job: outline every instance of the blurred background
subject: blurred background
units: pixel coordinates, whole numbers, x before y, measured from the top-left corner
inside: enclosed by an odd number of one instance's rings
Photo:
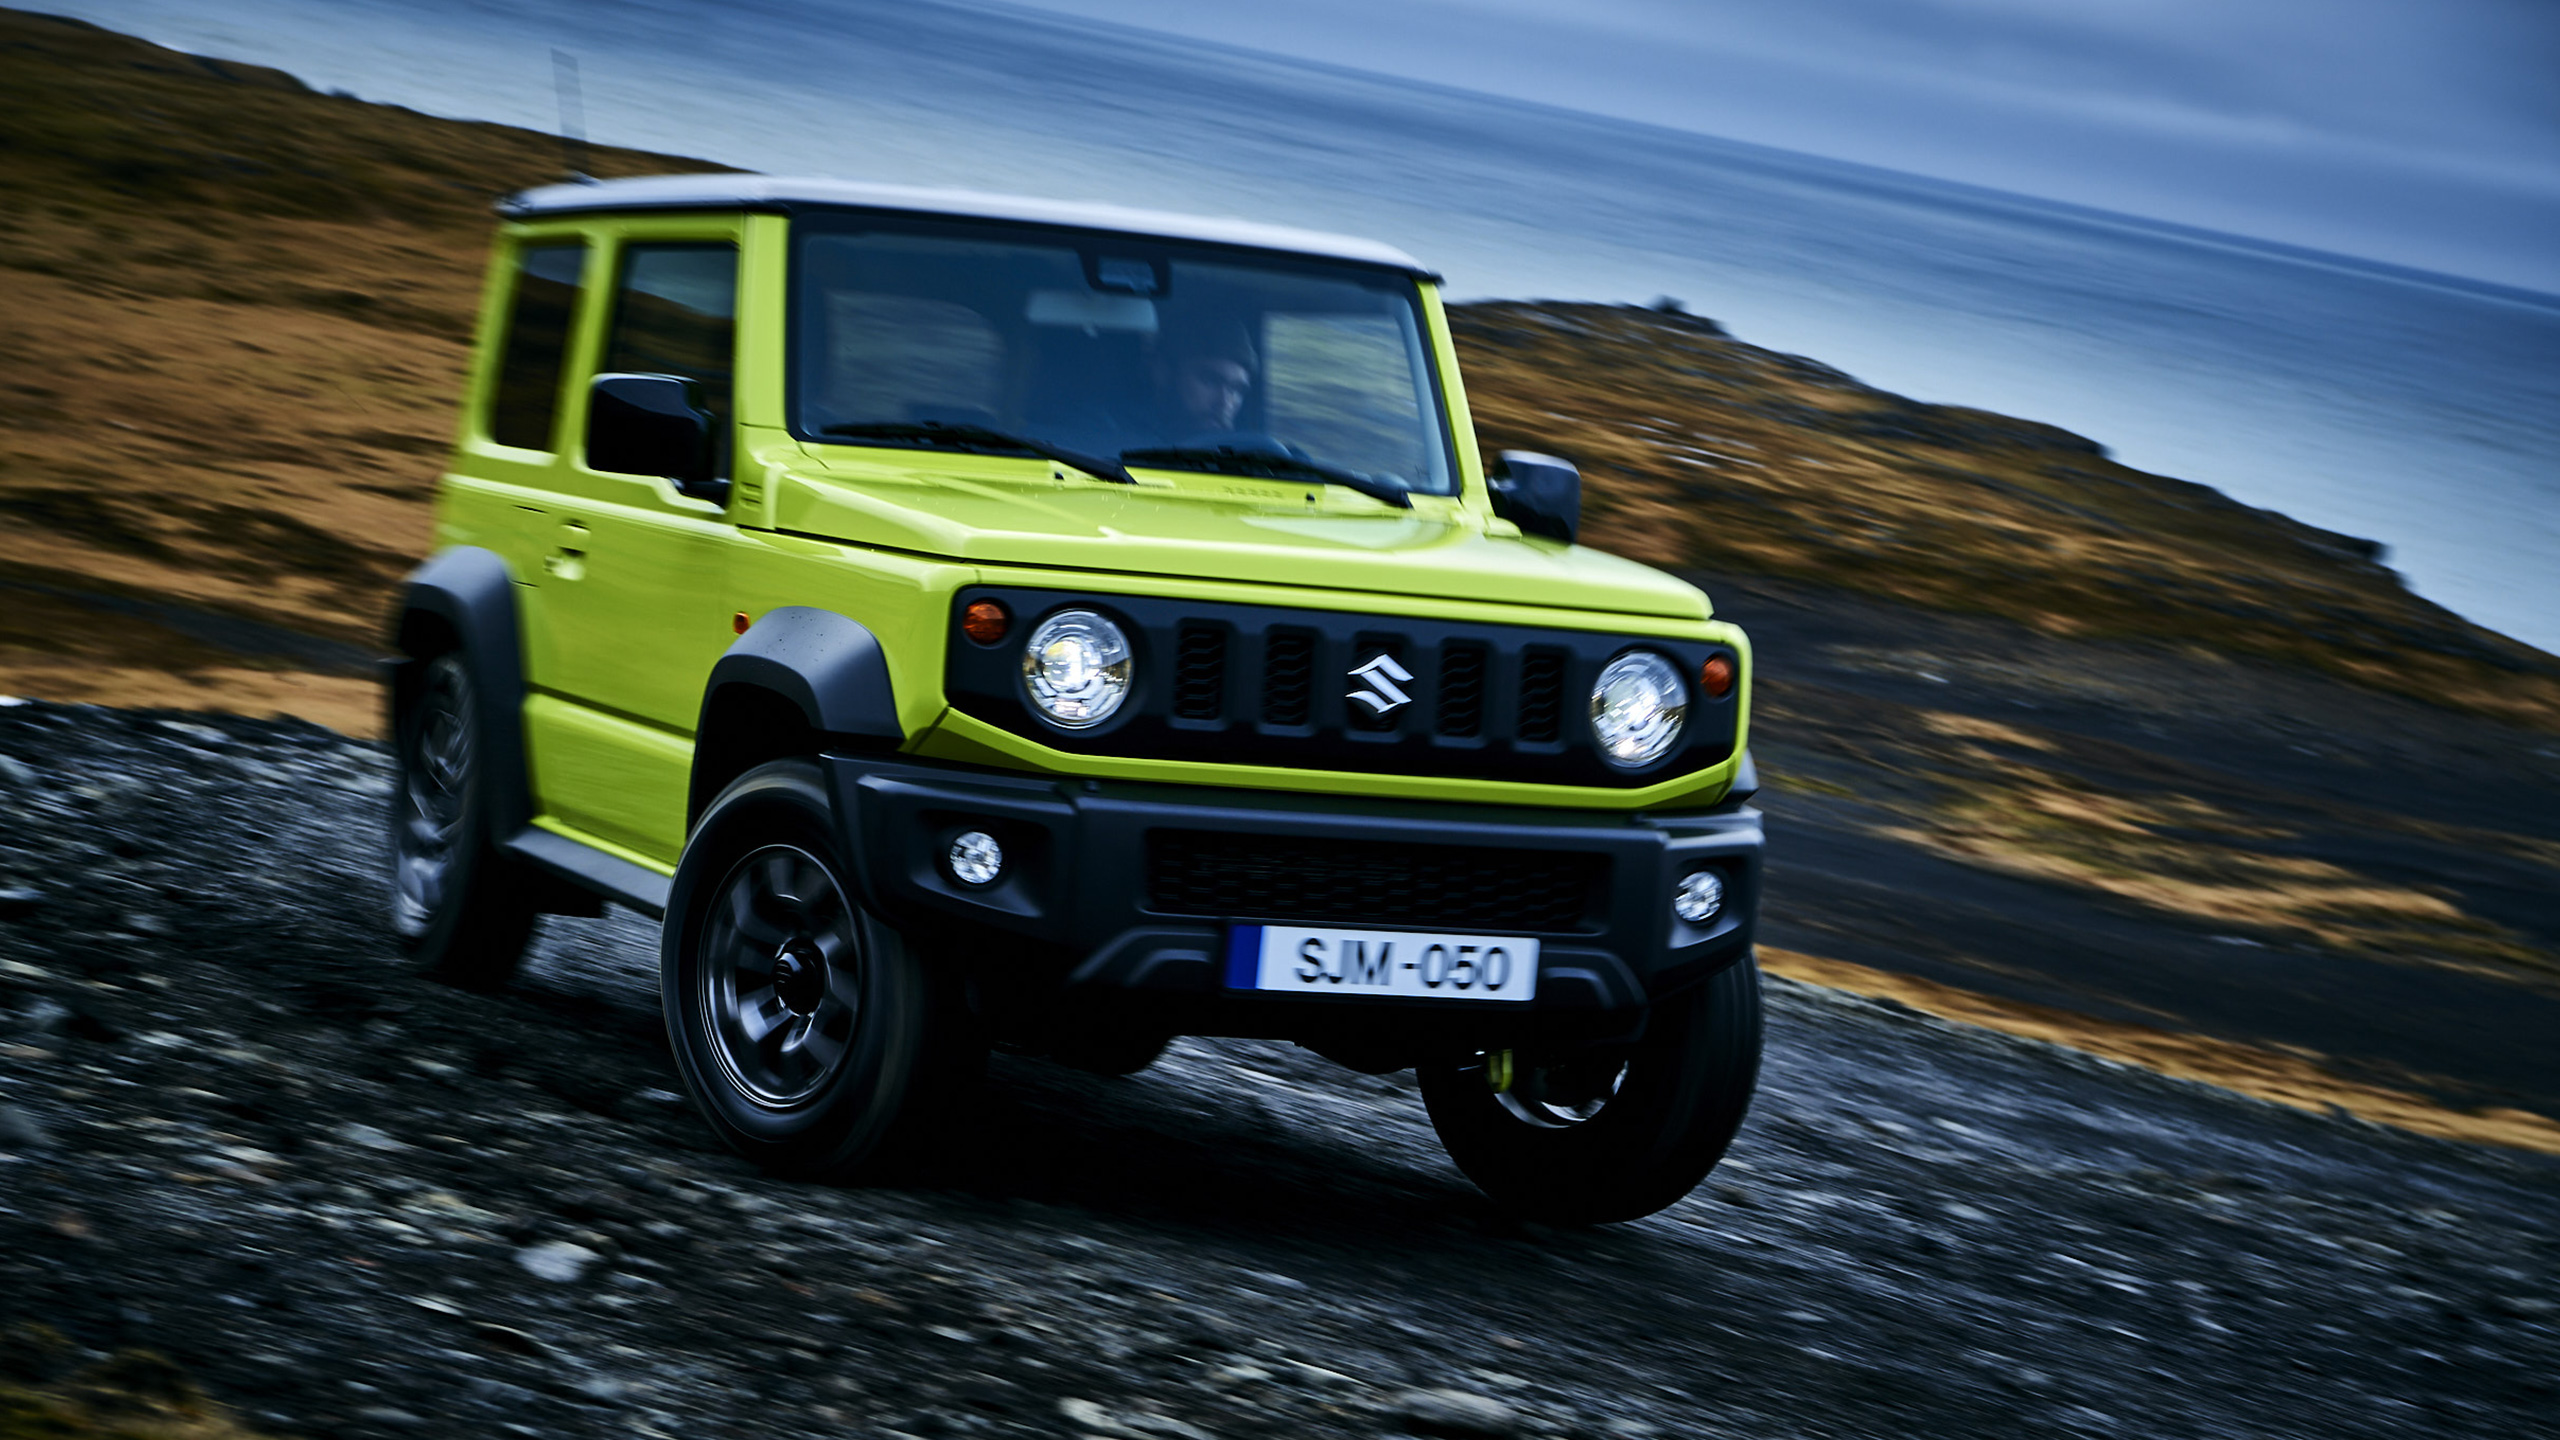
[[[2527,1433],[2560,1372],[2553,1167],[2560,1157],[2560,313],[2560,11],[2539,0],[1583,0],[955,3],[951,0],[59,0],[0,19],[0,1432],[15,1433],[9,1381],[56,1377],[191,1414],[203,1388],[268,1432],[294,1434],[827,1434],[1508,1435]],[[1579,460],[1587,542],[1695,579],[1755,640],[1754,748],[1772,840],[1760,951],[1773,1016],[1760,1099],[1714,1183],[1641,1226],[1553,1233],[1490,1214],[1438,1156],[1405,1077],[1353,1077],[1283,1045],[1195,1040],[1126,1081],[1007,1056],[954,1156],[915,1184],[848,1190],[771,1183],[716,1152],[668,1070],[648,922],[552,917],[522,983],[477,995],[402,974],[383,920],[379,647],[395,589],[427,549],[499,193],[556,179],[571,161],[600,176],[731,166],[1102,200],[1374,235],[1442,267],[1479,438]]]
[[[2194,480],[2328,529],[2380,541],[2420,595],[2548,651],[2560,640],[2560,298],[2560,11],[2528,1],[1988,0],[1674,3],[1670,0],[1335,0],[1257,7],[1100,0],[1017,5],[796,0],[230,0],[75,0],[49,7],[186,51],[281,67],[315,86],[442,115],[556,128],[555,47],[577,57],[586,129],[601,141],[753,168],[1091,198],[1377,235],[1446,268],[1453,295],[1685,302],[1751,342],[1819,357],[1887,390],[2034,417],[2099,439],[2131,466]]]

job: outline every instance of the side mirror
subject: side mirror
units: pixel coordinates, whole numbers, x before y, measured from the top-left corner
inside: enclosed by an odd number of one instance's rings
[[[1573,543],[1578,535],[1581,484],[1577,468],[1567,460],[1534,452],[1507,450],[1499,453],[1488,473],[1493,509],[1498,517],[1512,521],[1525,532]]]
[[[609,373],[597,375],[592,386],[586,438],[587,465],[598,471],[668,477],[683,494],[719,503],[726,502],[730,482],[717,475],[715,417],[699,403],[699,387],[696,381],[672,375]]]

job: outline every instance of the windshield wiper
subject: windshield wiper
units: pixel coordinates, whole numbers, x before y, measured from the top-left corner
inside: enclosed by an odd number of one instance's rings
[[[1043,441],[983,426],[932,421],[909,422],[866,422],[835,424],[822,427],[818,433],[824,436],[910,442],[973,453],[1024,453],[1065,465],[1094,477],[1116,483],[1135,484],[1135,478],[1117,461],[1092,456]]]
[[[1272,451],[1249,450],[1223,445],[1195,447],[1144,447],[1121,451],[1119,462],[1171,468],[1195,467],[1218,472],[1271,478],[1308,479],[1348,488],[1397,508],[1411,508],[1410,491],[1359,472]]]

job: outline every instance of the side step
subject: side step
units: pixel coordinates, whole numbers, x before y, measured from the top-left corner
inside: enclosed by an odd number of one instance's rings
[[[509,854],[576,886],[655,919],[663,920],[670,896],[671,879],[646,868],[540,827],[528,826],[506,841],[502,848]]]

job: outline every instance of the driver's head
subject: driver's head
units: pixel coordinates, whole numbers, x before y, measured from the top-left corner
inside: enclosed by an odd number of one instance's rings
[[[1247,328],[1235,320],[1166,330],[1158,339],[1155,368],[1156,382],[1164,402],[1182,424],[1202,432],[1233,429],[1258,371],[1258,355]]]

